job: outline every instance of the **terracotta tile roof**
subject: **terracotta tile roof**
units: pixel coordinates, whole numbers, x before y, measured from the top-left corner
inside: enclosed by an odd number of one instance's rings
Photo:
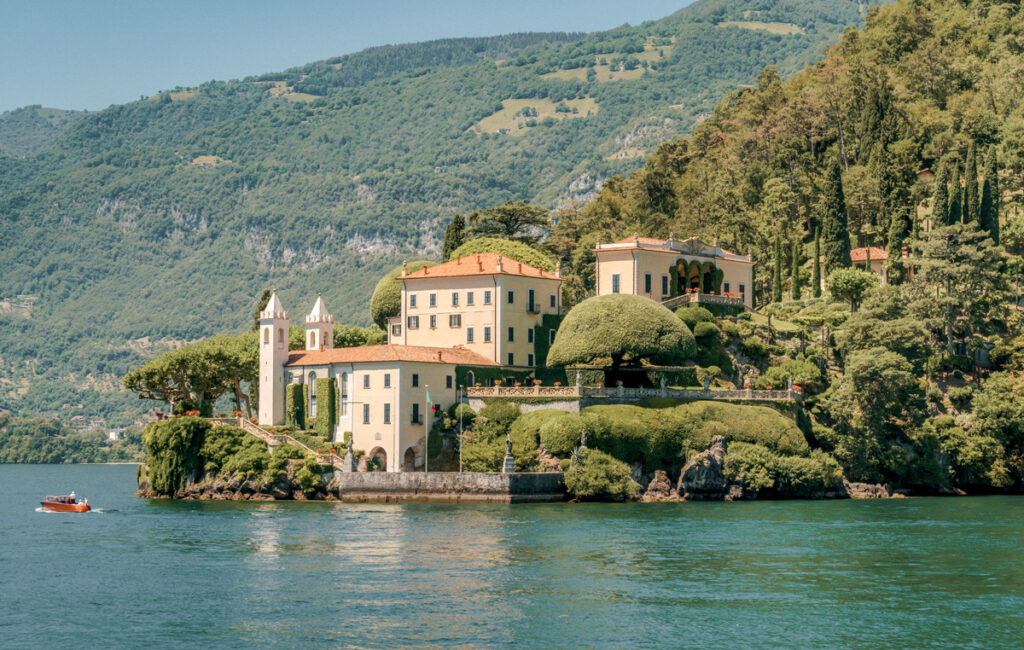
[[[405,275],[402,279],[416,279],[442,277],[458,277],[480,275],[493,275],[497,274],[554,279],[560,279],[557,275],[507,257],[502,257],[502,271],[498,270],[498,255],[494,253],[482,253],[464,257],[435,266],[422,269]]]
[[[671,246],[669,240],[647,237],[628,237],[609,244],[601,244],[594,252],[610,247],[618,247],[629,246],[636,250],[645,250],[673,254],[696,255],[708,257],[713,257],[748,263],[752,265],[753,261],[745,256],[728,251],[718,246],[706,244],[696,237],[692,237],[686,240],[671,239]],[[685,250],[685,246],[691,242],[712,251],[693,251]]]
[[[289,353],[288,366],[304,366],[355,363],[391,362],[404,361],[412,362],[483,366],[497,366],[498,364],[476,353],[461,347],[444,348],[421,346],[387,345],[338,348],[314,351],[293,351]]]
[[[864,247],[851,250],[851,261],[856,262],[864,262],[867,258],[867,252],[870,248],[870,254],[871,260],[887,260],[888,256],[886,250],[878,247]]]

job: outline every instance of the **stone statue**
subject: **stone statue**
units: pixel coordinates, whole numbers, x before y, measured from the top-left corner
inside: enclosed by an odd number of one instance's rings
[[[581,430],[580,434],[581,438],[581,442],[580,444],[581,448],[587,448],[587,434],[585,430]]]
[[[354,456],[354,450],[353,439],[351,436],[348,441],[347,448],[347,453],[349,454],[353,454]]]
[[[514,460],[512,454],[512,442],[509,433],[506,436],[506,454],[504,458],[502,469],[502,473],[510,474],[515,472]]]
[[[512,454],[512,442],[510,436],[510,434],[507,434],[506,441],[506,455],[511,456]]]

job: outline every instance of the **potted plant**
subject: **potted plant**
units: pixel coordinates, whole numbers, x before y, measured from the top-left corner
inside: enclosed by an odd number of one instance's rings
[[[514,387],[521,387],[522,385],[522,383],[518,381],[517,381],[515,382],[514,383]]]
[[[562,384],[563,383],[559,381],[555,381],[554,384],[555,387],[560,387]]]

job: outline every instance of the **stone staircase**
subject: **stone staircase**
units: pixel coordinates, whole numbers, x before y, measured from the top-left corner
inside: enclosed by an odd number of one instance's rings
[[[343,458],[333,453],[320,453],[294,438],[286,434],[278,434],[272,433],[243,417],[222,417],[220,418],[207,418],[213,425],[224,425],[236,427],[264,441],[272,451],[274,446],[282,444],[289,444],[297,446],[305,450],[314,456],[319,464],[332,466],[342,472],[343,464]]]

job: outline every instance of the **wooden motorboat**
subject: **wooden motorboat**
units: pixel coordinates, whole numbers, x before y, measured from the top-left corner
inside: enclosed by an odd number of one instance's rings
[[[60,496],[47,496],[40,502],[43,510],[54,512],[87,512],[91,510],[87,500],[77,500],[72,492],[72,495]]]

